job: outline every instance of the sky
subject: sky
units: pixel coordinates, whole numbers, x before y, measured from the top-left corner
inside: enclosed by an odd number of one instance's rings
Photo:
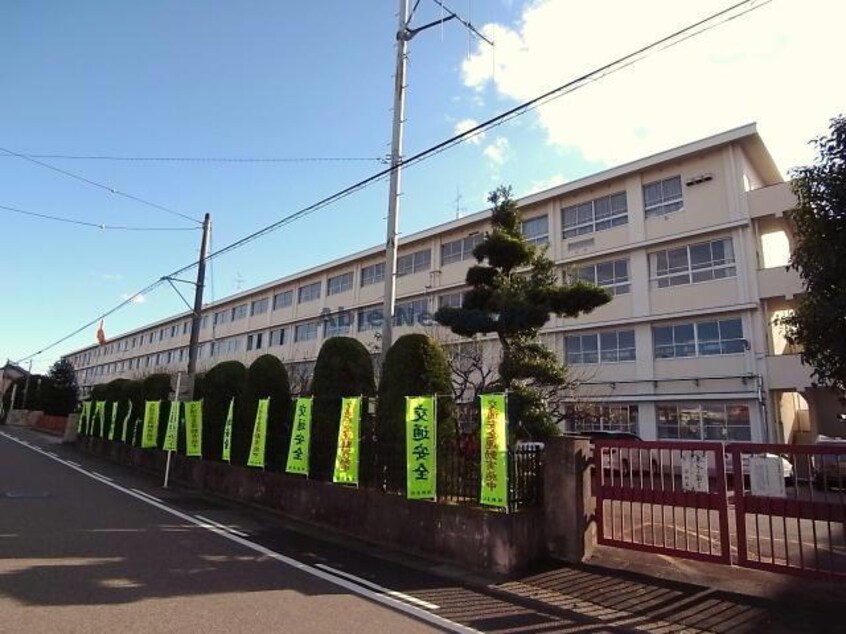
[[[194,0],[105,1],[6,0],[0,4],[0,246],[4,264],[0,278],[0,362],[33,357],[33,371],[44,372],[62,355],[95,342],[96,325],[56,346],[44,349],[151,283],[197,259],[200,233],[193,219],[211,213],[213,251],[383,169],[390,147],[397,0],[316,0],[309,2]],[[825,132],[830,119],[846,109],[846,85],[835,75],[846,5],[836,0],[772,0],[743,16],[648,57],[403,171],[399,231],[406,234],[484,209],[487,192],[504,183],[521,196],[753,121],[783,172],[814,160],[809,140]],[[495,43],[491,48],[454,20],[420,33],[410,42],[404,154],[408,156],[722,9],[737,1],[613,0],[443,0]],[[382,181],[213,261],[208,270],[206,301],[215,300],[384,242],[388,183]],[[181,297],[165,284],[105,319],[104,330],[109,337],[186,310]],[[440,19],[442,12],[433,0],[420,0],[412,27]],[[92,223],[97,227],[51,221],[1,207]],[[69,157],[118,157],[135,160],[74,159]],[[178,285],[189,300],[192,288]]]

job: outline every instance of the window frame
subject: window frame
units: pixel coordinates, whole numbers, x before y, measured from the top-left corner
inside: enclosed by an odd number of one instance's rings
[[[663,325],[652,325],[653,358],[657,360],[683,358],[719,356],[728,356],[747,353],[749,343],[744,334],[743,317],[732,317],[721,319],[705,320],[690,322],[680,322]],[[677,328],[691,328],[693,337],[689,340],[684,340],[680,343],[676,343],[676,332]],[[657,331],[669,329],[672,334],[672,343],[657,344]],[[718,339],[704,339],[701,334],[701,330],[712,325],[716,325]],[[740,328],[740,337],[723,337],[723,333],[732,326],[736,322]],[[720,352],[703,352],[703,344],[714,346],[715,342],[719,347]],[[692,354],[677,354],[677,347],[683,347],[692,349]],[[658,348],[672,348],[673,355],[659,354]]]
[[[630,258],[621,258],[613,260],[605,260],[585,265],[577,266],[575,273],[575,279],[589,282],[607,290],[614,296],[628,294],[631,292],[631,273]],[[599,267],[608,265],[612,266],[613,276],[611,283],[599,283]],[[618,265],[625,267],[625,277],[618,277]],[[584,273],[588,270],[592,270],[592,275],[586,277]]]
[[[349,271],[327,278],[327,296],[338,294],[351,290],[352,290],[354,283],[354,271]],[[333,288],[333,282],[337,282],[338,288]]]
[[[569,239],[611,229],[628,224],[628,203],[626,190],[621,190],[616,192],[566,207],[561,208],[562,238]],[[601,203],[607,203],[607,214],[600,209],[601,217],[597,213],[597,206]],[[590,218],[581,219],[579,214],[588,213],[588,205]],[[575,214],[575,222],[568,222],[569,214]],[[622,201],[622,207],[619,206],[619,201]]]
[[[299,286],[297,290],[297,303],[300,304],[315,301],[321,298],[322,292],[322,281],[318,280],[318,281],[313,282]]]
[[[651,218],[665,216],[669,214],[684,211],[684,193],[680,174],[671,177],[655,180],[642,184],[642,192],[645,218]],[[660,201],[647,203],[647,187],[659,186],[661,189],[661,196]],[[678,197],[668,197],[664,190],[666,185],[674,181],[678,181]]]
[[[375,263],[361,267],[360,278],[360,287],[362,287],[383,282],[385,277],[385,262],[375,262]]]
[[[606,330],[584,333],[565,334],[564,347],[564,357],[567,365],[592,365],[626,363],[637,361],[636,337],[634,328],[624,330]],[[631,344],[621,348],[621,335],[629,336],[630,333],[631,339]],[[604,336],[606,343],[612,335],[616,343],[614,347],[607,346],[603,341]],[[594,347],[585,348],[584,342],[593,340]],[[585,354],[590,354],[596,360],[585,360]],[[574,347],[578,339],[578,352]]]
[[[669,288],[737,277],[737,258],[735,254],[733,238],[729,236],[649,252],[650,282],[653,289]],[[706,265],[702,263],[694,264],[691,250],[703,248],[707,244],[710,254],[710,259]],[[723,258],[714,258],[714,248],[719,244],[723,252]],[[683,250],[685,261],[683,267],[680,263],[672,264],[673,258],[678,258]]]
[[[734,401],[679,401],[656,403],[656,437],[661,440],[747,442],[752,441],[752,407],[745,403]],[[706,411],[711,416],[722,414],[722,424],[717,425],[706,421]],[[695,427],[691,422],[690,414],[696,411]],[[745,419],[737,418],[741,411],[745,409]]]
[[[422,272],[431,270],[431,248],[427,248],[403,255],[397,258],[396,263],[397,273],[397,277],[401,277]],[[410,265],[406,266],[407,261]]]
[[[530,244],[538,246],[542,245],[549,244],[549,218],[548,214],[543,214],[520,220],[520,230],[521,234],[527,241]],[[545,232],[530,237],[526,235],[526,226],[542,220],[545,226]]]
[[[250,304],[250,316],[254,316],[267,313],[270,309],[270,297],[264,297],[256,300],[253,300]]]
[[[311,321],[298,324],[295,325],[294,330],[294,343],[300,343],[317,340],[319,338],[320,324],[316,321]],[[309,333],[313,332],[313,336],[304,337],[300,334],[304,332]],[[306,328],[309,330],[300,330]]]

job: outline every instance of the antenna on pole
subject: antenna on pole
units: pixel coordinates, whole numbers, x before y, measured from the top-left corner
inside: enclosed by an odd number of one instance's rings
[[[381,354],[383,363],[393,340],[393,321],[395,305],[397,262],[397,244],[402,162],[402,142],[404,127],[405,96],[406,90],[406,73],[408,57],[408,44],[416,35],[428,29],[456,19],[472,34],[493,47],[493,42],[476,29],[472,24],[453,11],[440,0],[432,0],[442,11],[441,18],[413,29],[409,23],[422,0],[415,0],[414,7],[410,11],[410,0],[399,0],[398,25],[396,36],[396,62],[393,117],[390,163],[391,168],[389,192],[384,280],[385,281]]]

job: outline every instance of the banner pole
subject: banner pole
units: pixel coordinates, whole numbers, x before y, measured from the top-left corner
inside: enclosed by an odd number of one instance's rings
[[[172,451],[168,450],[167,455],[166,468],[164,477],[163,488],[168,488],[169,474],[171,462]],[[176,389],[174,399],[174,401],[178,401],[180,392],[182,372],[177,373]],[[177,438],[178,436],[178,421],[177,423]]]

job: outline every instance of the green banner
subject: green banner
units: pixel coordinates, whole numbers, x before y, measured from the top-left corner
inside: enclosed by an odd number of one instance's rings
[[[87,428],[86,433],[89,437],[94,435],[94,423],[95,419],[94,410],[94,402],[89,400],[88,411],[86,421],[86,426]]]
[[[142,423],[141,419],[136,419],[134,422],[133,429],[132,442],[132,446],[138,446],[138,430]]]
[[[160,411],[160,401],[147,401],[145,404],[145,414],[143,424],[141,443],[142,449],[157,447],[157,440]]]
[[[343,398],[340,419],[336,457],[333,478],[333,482],[347,484],[358,484],[359,458],[359,437],[361,398],[356,396],[351,398]]]
[[[185,403],[185,422],[186,444],[186,456],[191,457],[202,457],[202,401],[189,401]]]
[[[77,432],[80,434],[87,433],[87,427],[88,421],[90,417],[91,405],[91,401],[83,401],[79,420],[78,421]]]
[[[268,412],[270,398],[258,400],[257,409],[250,451],[247,466],[264,468],[265,464],[265,454]]]
[[[124,419],[123,423],[123,427],[121,437],[121,442],[126,443],[127,436],[129,423],[132,412],[133,406],[132,401],[128,399],[128,410]]]
[[[114,439],[116,424],[118,406],[118,402],[113,402],[112,404],[110,420],[110,426],[108,438],[112,442]]]
[[[170,401],[170,407],[167,427],[162,450],[164,451],[177,452],[177,441],[181,401]]]
[[[407,499],[436,499],[436,420],[436,399],[432,397],[406,397],[406,438],[407,460]]]
[[[231,462],[231,445],[234,408],[235,398],[233,397],[230,402],[228,413],[224,428],[222,446],[222,461]]]
[[[95,407],[95,416],[97,420],[99,427],[98,435],[104,439],[106,434],[105,417],[105,413],[106,401],[97,401]]]
[[[298,398],[296,402],[293,426],[286,468],[286,472],[309,476],[309,456],[312,406],[312,397],[307,398]]]
[[[507,432],[506,399],[504,394],[481,395],[481,504],[486,505],[508,508],[507,455]]]

